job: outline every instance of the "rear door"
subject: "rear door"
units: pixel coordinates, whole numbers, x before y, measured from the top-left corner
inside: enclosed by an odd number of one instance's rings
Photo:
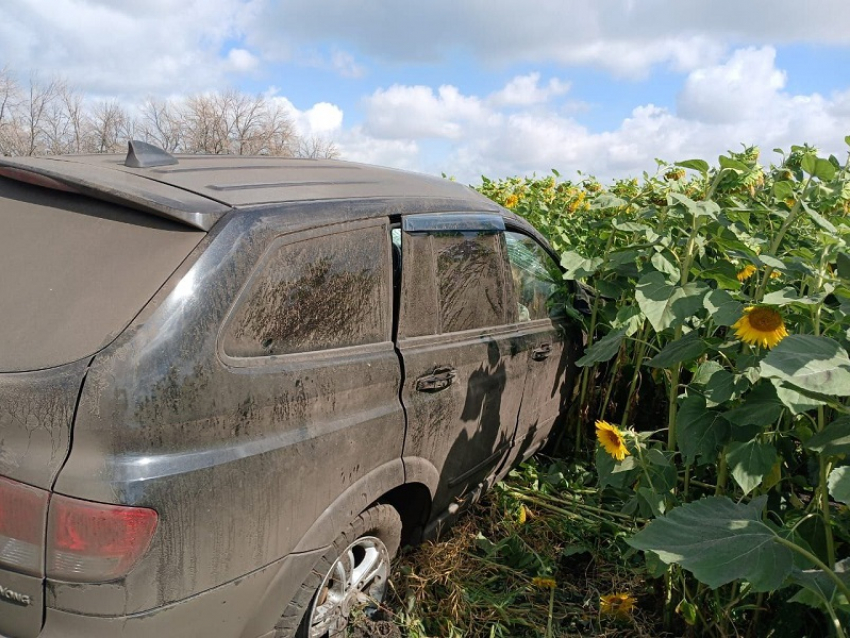
[[[502,217],[490,215],[448,214],[405,217],[401,234],[402,282],[397,346],[402,357],[405,377],[401,396],[409,419],[404,451],[405,457],[423,457],[432,463],[440,474],[439,490],[432,507],[437,515],[495,473],[506,457],[514,437],[526,373],[526,356],[517,328],[517,309],[510,296]]]

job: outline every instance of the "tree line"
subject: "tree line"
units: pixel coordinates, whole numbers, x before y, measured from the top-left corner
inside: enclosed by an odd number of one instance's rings
[[[283,106],[261,95],[250,95],[232,89],[221,92],[197,94],[177,99],[147,98],[133,113],[117,100],[92,100],[62,79],[42,80],[33,75],[27,83],[21,83],[7,67],[0,70],[0,155],[13,156],[124,152],[128,139],[139,139],[156,145],[171,153],[255,155],[291,157],[332,158],[340,155],[333,141],[301,136],[296,130],[291,116]]]

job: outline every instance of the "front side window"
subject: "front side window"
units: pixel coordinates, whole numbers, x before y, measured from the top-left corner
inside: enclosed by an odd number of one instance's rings
[[[520,321],[526,321],[550,318],[548,305],[549,299],[556,289],[556,277],[559,273],[559,269],[548,252],[531,237],[515,232],[506,232],[505,236],[518,309],[518,317]]]
[[[446,333],[500,325],[506,322],[504,287],[500,241],[501,233],[485,232],[449,232],[435,233],[431,237],[436,269],[438,301],[440,308],[441,332]]]
[[[224,342],[224,350],[230,356],[251,357],[299,353],[389,341],[390,299],[388,289],[387,257],[388,253],[386,228],[382,226],[352,230],[283,244],[272,250],[252,284],[245,299],[233,315]]]

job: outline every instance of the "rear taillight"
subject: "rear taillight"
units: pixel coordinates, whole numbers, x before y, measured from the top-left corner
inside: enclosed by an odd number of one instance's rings
[[[127,574],[148,548],[157,526],[158,518],[156,511],[146,508],[101,504],[49,493],[45,490],[0,477],[0,566],[23,573],[38,576],[73,582],[102,582],[116,579]]]
[[[1,477],[0,478],[0,565],[24,573],[39,576],[43,574],[44,547],[43,543],[49,495],[47,491]]]
[[[55,494],[51,500],[48,519],[47,576],[58,580],[78,582],[95,582],[113,580],[126,574],[147,550],[157,526],[158,514],[152,509],[101,504],[71,498]]]

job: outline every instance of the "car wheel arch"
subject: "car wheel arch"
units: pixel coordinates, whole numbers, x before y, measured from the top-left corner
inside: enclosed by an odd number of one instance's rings
[[[432,464],[424,458],[414,457],[393,460],[376,467],[344,490],[310,527],[293,549],[292,553],[306,552],[330,545],[342,530],[361,513],[376,503],[388,503],[397,508],[407,527],[421,516],[430,517],[430,507],[438,482],[439,474]],[[428,510],[424,515],[416,511],[417,506]]]

